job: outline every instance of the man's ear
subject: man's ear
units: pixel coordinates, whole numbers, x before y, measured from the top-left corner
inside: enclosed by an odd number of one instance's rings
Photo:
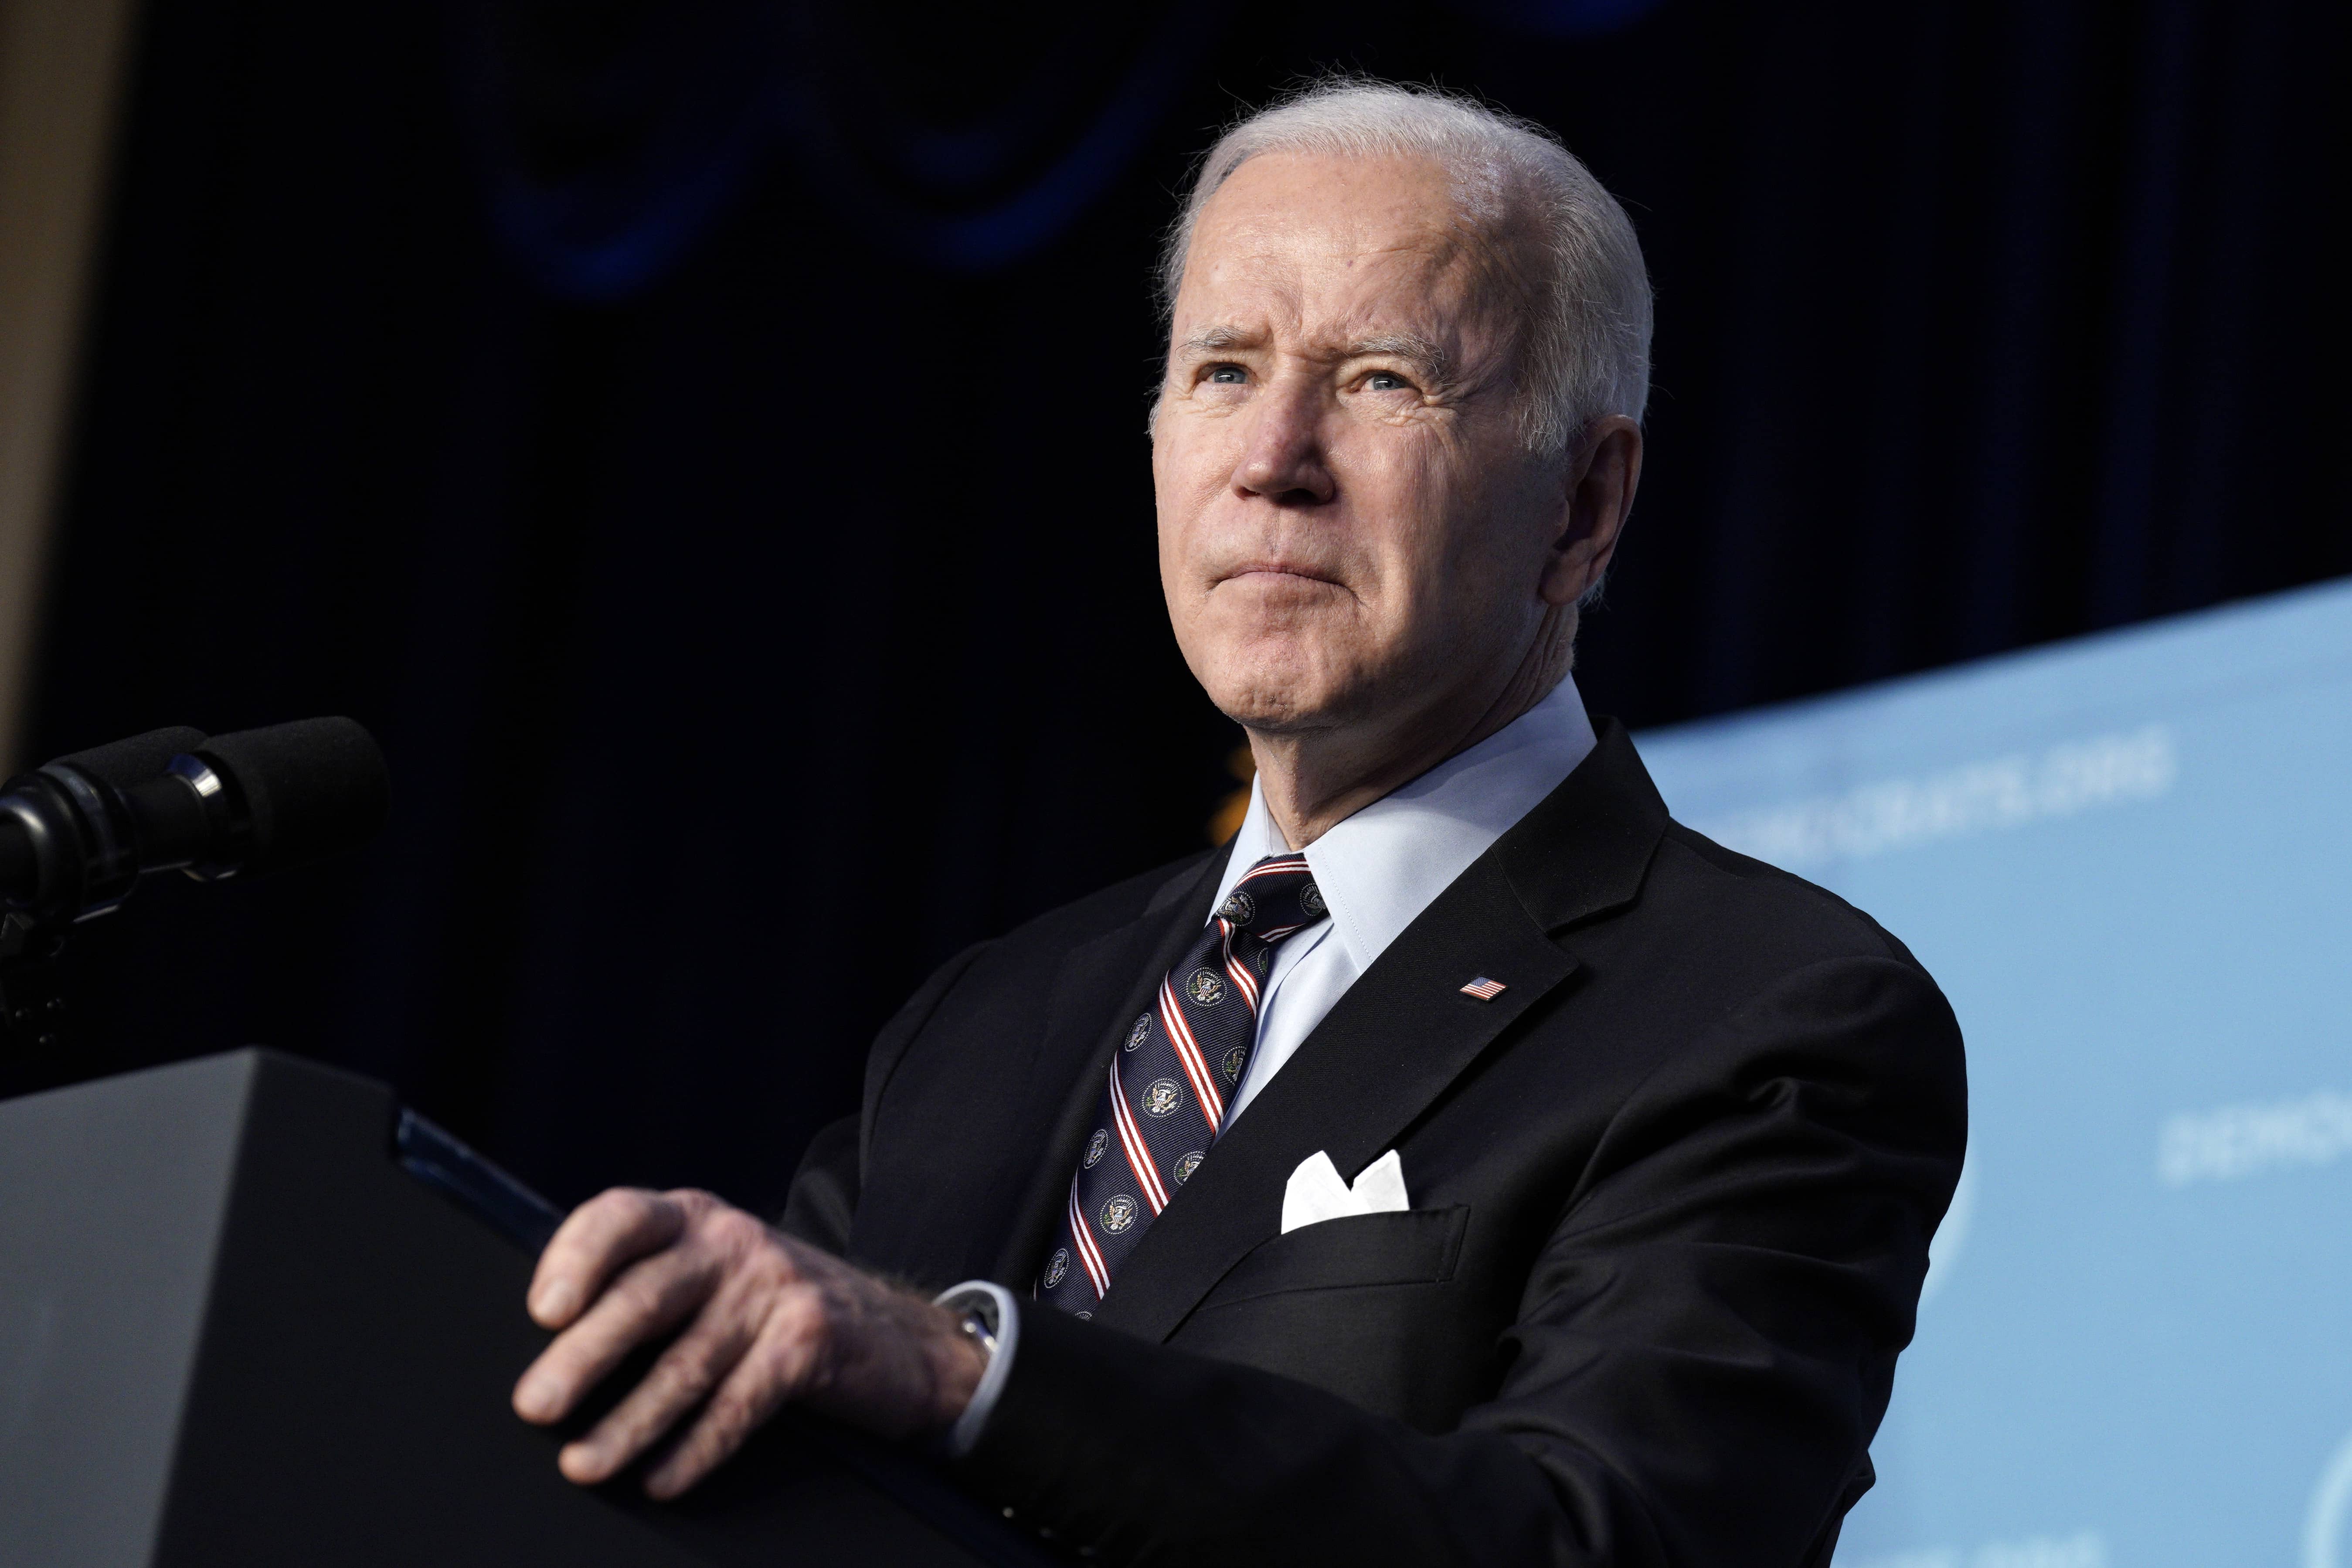
[[[1604,575],[1633,504],[1643,461],[1643,435],[1637,423],[1622,415],[1609,415],[1592,423],[1573,449],[1564,476],[1563,517],[1539,585],[1539,595],[1549,604],[1564,606],[1577,603]]]

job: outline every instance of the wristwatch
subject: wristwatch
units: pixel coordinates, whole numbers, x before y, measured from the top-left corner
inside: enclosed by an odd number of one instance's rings
[[[1019,1327],[1018,1307],[1006,1289],[989,1281],[972,1280],[950,1288],[933,1300],[957,1314],[961,1330],[978,1344],[987,1357],[987,1365],[967,1407],[942,1438],[942,1446],[950,1458],[960,1458],[974,1446],[1009,1376],[1017,1345]]]
[[[960,1325],[963,1332],[976,1342],[983,1352],[992,1359],[998,1349],[998,1338],[994,1326],[978,1306],[964,1309]]]

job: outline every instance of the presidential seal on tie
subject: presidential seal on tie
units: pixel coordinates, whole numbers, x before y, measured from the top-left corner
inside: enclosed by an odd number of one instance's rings
[[[1136,1200],[1129,1195],[1120,1194],[1113,1197],[1105,1204],[1099,1215],[1099,1222],[1107,1232],[1116,1234],[1122,1233],[1135,1223],[1139,1211]]]
[[[1108,1140],[1107,1130],[1098,1129],[1093,1134],[1087,1147],[1083,1161],[1084,1167],[1089,1169],[1097,1164],[1107,1152]]]
[[[1164,1117],[1173,1113],[1181,1106],[1182,1098],[1181,1087],[1173,1078],[1163,1078],[1150,1084],[1144,1091],[1141,1103],[1146,1113],[1155,1117]]]
[[[1223,1000],[1226,993],[1226,984],[1223,978],[1213,971],[1203,968],[1194,972],[1186,982],[1186,992],[1198,1005],[1214,1006]]]

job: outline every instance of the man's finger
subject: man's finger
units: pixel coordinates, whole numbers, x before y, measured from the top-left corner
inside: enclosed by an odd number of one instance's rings
[[[663,1354],[636,1387],[585,1436],[565,1447],[558,1459],[566,1478],[583,1485],[598,1484],[634,1462],[737,1366],[753,1337],[754,1325],[715,1310],[708,1312]]]
[[[715,1260],[681,1248],[644,1258],[624,1272],[577,1322],[556,1337],[519,1379],[512,1402],[518,1415],[542,1425],[560,1420],[635,1347],[688,1320],[710,1298],[715,1283]]]
[[[683,1494],[734,1453],[752,1433],[805,1385],[824,1342],[825,1318],[817,1290],[803,1287],[788,1291],[765,1327],[730,1371],[691,1426],[646,1478],[646,1491],[656,1499],[666,1500]]]
[[[541,1253],[527,1298],[528,1310],[543,1328],[562,1329],[578,1316],[614,1273],[639,1258],[673,1242],[684,1230],[688,1217],[684,1205],[672,1197],[640,1189],[614,1188],[573,1210]]]

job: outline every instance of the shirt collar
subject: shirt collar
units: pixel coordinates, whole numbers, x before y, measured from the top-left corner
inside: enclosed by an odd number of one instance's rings
[[[1500,731],[1359,811],[1328,830],[1304,852],[1340,937],[1359,972],[1365,970],[1480,855],[1562,782],[1595,746],[1596,739],[1572,677],[1566,677],[1547,697]],[[1288,849],[1255,781],[1248,807],[1217,894],[1217,906],[1251,865]]]

